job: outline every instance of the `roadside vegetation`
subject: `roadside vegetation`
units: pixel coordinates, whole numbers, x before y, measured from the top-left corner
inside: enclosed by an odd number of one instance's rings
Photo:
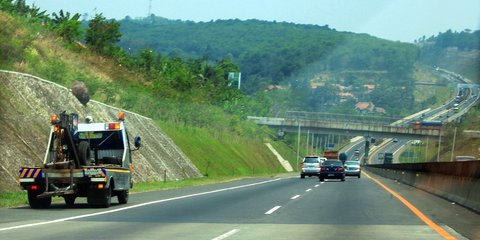
[[[0,23],[2,27],[0,34],[0,68],[27,73],[70,87],[75,80],[83,81],[89,89],[90,98],[133,111],[152,118],[170,134],[173,139],[209,180],[186,180],[175,183],[168,181],[160,186],[195,184],[190,182],[224,181],[228,179],[250,176],[268,176],[285,172],[264,143],[270,141],[268,131],[245,121],[248,110],[255,107],[264,108],[261,104],[256,104],[235,88],[228,86],[227,76],[229,71],[234,71],[239,68],[227,60],[214,63],[207,63],[200,60],[188,60],[160,56],[149,51],[145,51],[136,55],[129,55],[113,43],[119,39],[106,37],[103,43],[86,41],[82,43],[73,29],[78,25],[67,23],[78,21],[77,16],[63,12],[58,13],[54,20],[46,17],[33,17],[32,13],[40,10],[22,5],[23,1],[0,1]],[[26,198],[23,192],[0,193],[0,206],[10,206],[25,202]],[[88,29],[96,34],[106,34],[99,25],[110,25],[109,29],[115,29],[115,22],[97,15],[96,28]],[[142,184],[148,185],[153,183],[136,184],[134,191],[140,191]],[[113,31],[113,36],[118,36],[118,31]]]

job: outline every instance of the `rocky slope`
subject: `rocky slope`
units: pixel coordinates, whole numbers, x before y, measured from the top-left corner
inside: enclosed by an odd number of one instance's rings
[[[72,94],[70,90],[62,86],[30,75],[5,71],[0,71],[0,130],[0,192],[18,189],[17,178],[19,166],[40,166],[43,160],[47,143],[48,134],[50,130],[49,115],[53,113],[59,113],[63,111],[78,113],[81,119],[88,115],[92,116],[96,122],[114,121],[120,109],[95,101],[88,102],[87,106],[83,106]],[[129,111],[122,110],[125,114],[125,121],[131,140],[137,135],[142,137],[142,148],[138,151],[133,152],[134,168],[134,181],[139,182],[146,181],[163,180],[165,171],[168,180],[175,180],[202,176],[199,171],[188,158],[158,126],[151,119]]]

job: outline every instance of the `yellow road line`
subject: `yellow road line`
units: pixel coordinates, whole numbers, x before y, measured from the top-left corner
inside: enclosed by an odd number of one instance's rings
[[[419,218],[440,235],[444,238],[447,239],[452,240],[457,239],[426,216],[419,210],[413,205],[404,198],[386,186],[376,179],[372,177],[364,172],[362,173],[366,175],[366,176],[379,185],[398,199],[406,206]]]

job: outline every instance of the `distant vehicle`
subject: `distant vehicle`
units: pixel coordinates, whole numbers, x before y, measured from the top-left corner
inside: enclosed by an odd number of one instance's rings
[[[384,164],[391,164],[393,161],[393,153],[384,153]]]
[[[393,138],[393,140],[391,140],[395,143],[399,141],[398,140],[397,138]]]
[[[345,175],[348,176],[358,176],[359,179],[361,176],[361,170],[360,163],[357,161],[346,161],[344,164],[345,171]]]
[[[317,156],[309,156],[304,158],[302,163],[301,170],[302,168],[300,176],[301,178],[305,178],[305,176],[310,176],[308,177],[315,176],[319,176],[320,170],[322,163],[324,160]]]
[[[472,156],[455,156],[455,161],[471,161],[476,160],[479,158]]]
[[[422,145],[422,141],[420,140],[415,140],[411,142],[413,143],[412,144],[417,146]]]
[[[339,159],[339,155],[338,151],[330,150],[326,150],[325,152],[324,150],[323,157],[324,157],[328,159]]]
[[[354,156],[359,156],[360,154],[360,150],[358,149],[357,148],[354,152]]]
[[[384,158],[384,153],[378,153],[378,160],[381,162],[383,162]]]
[[[325,161],[321,168],[320,174],[319,177],[322,182],[326,179],[341,179],[341,181],[345,181],[345,170],[342,161],[338,160],[328,160],[326,161]]]
[[[421,121],[416,121],[412,124],[412,128],[414,129],[421,130],[419,129],[435,130],[439,130],[442,128],[443,124],[443,122],[441,121],[428,121],[425,120]]]

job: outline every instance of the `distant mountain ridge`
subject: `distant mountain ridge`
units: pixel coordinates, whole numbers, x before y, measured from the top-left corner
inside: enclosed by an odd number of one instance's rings
[[[366,34],[358,34],[347,32],[340,32],[325,26],[263,21],[257,20],[221,20],[206,22],[199,22],[172,20],[154,16],[135,20],[127,18],[120,21],[122,36],[120,46],[133,52],[148,48],[163,55],[191,58],[201,58],[207,61],[217,61],[224,58],[229,58],[239,65],[244,79],[244,91],[250,94],[263,89],[270,84],[283,84],[294,78],[304,77],[312,79],[316,73],[323,71],[350,70],[366,70],[385,71],[396,78],[404,78],[413,67],[418,49],[415,45],[385,40],[370,36]],[[396,71],[393,66],[400,68],[403,72]]]

